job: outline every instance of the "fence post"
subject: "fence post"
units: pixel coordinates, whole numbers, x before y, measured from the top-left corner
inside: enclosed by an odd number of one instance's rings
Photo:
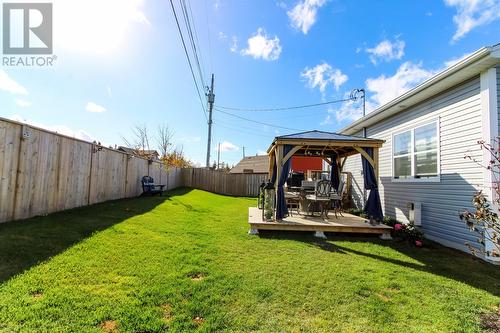
[[[21,127],[21,132],[17,139],[19,140],[19,145],[17,156],[17,164],[15,176],[14,187],[14,195],[11,220],[15,219],[16,207],[16,203],[18,195],[19,187],[18,180],[19,182],[19,175],[21,171],[21,157],[23,141],[25,141],[23,138],[24,124],[22,128]]]
[[[90,164],[88,180],[88,188],[87,205],[90,205],[91,187],[92,181],[93,159],[94,161],[94,146],[93,142],[90,146]]]

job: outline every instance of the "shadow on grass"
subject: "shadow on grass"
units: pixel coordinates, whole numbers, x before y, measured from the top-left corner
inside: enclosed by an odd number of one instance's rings
[[[47,260],[95,233],[106,229],[114,225],[122,222],[134,216],[143,214],[152,210],[173,196],[185,194],[192,190],[185,188],[181,188],[166,193],[162,196],[132,198],[113,201],[82,207],[24,220],[14,221],[0,224],[0,284],[17,274],[22,272],[39,263]]]
[[[353,254],[396,265],[445,277],[488,292],[496,297],[500,296],[500,266],[496,266],[466,253],[445,247],[427,240],[425,248],[417,248],[405,242],[387,241],[380,240],[377,236],[369,236],[363,235],[355,236],[339,233],[335,234],[327,233],[329,240],[324,240],[299,232],[270,232],[260,231],[260,238],[296,240],[325,251],[343,254]],[[419,262],[415,263],[355,249],[340,245],[336,242],[370,243],[388,247]]]

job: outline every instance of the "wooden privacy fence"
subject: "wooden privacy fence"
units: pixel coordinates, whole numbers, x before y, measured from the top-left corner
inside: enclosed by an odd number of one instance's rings
[[[215,193],[233,196],[243,196],[254,197],[258,196],[259,186],[260,184],[268,179],[267,174],[230,174],[199,168],[187,168],[182,170],[182,177],[184,186],[203,190]]]
[[[136,196],[142,193],[141,176],[151,175],[157,183],[165,184],[167,189],[171,189],[182,186],[181,169],[168,168],[163,164],[132,156],[116,150],[98,146],[94,144],[0,118],[0,222],[21,219],[105,201]]]

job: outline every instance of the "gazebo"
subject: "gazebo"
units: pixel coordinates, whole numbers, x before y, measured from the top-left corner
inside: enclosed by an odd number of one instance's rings
[[[381,221],[383,216],[378,188],[379,156],[379,149],[383,146],[384,140],[344,135],[336,133],[316,130],[275,137],[267,152],[270,158],[269,173],[270,178],[275,187],[276,199],[275,215],[276,225],[289,215],[285,198],[284,187],[290,171],[291,156],[301,156],[320,157],[330,165],[330,179],[333,188],[338,188],[340,176],[348,157],[357,154],[361,155],[363,170],[364,186],[369,192],[364,209],[367,216],[373,221]],[[256,233],[260,229],[272,229],[266,225],[249,223]],[[280,230],[317,230],[317,229],[293,227],[295,228],[276,228]],[[379,233],[386,234],[388,230],[382,229]],[[330,229],[319,228],[323,231],[330,231]],[[337,231],[346,231],[341,228]],[[337,230],[332,227],[331,231]]]

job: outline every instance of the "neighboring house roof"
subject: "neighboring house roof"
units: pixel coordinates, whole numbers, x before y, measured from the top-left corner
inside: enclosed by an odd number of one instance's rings
[[[155,150],[145,150],[143,151],[142,150],[138,151],[139,154],[148,155],[146,156],[154,155],[159,156],[159,153]]]
[[[500,43],[489,47],[484,47],[475,52],[442,71],[436,75],[391,101],[379,107],[375,110],[339,131],[343,134],[351,135],[360,132],[364,127],[368,127],[379,122],[384,119],[406,110],[410,107],[415,105],[441,92],[476,76],[483,71],[500,64]]]
[[[234,174],[251,173],[255,173],[259,174],[268,173],[269,169],[269,157],[266,155],[261,155],[257,156],[249,156],[244,158],[234,167],[230,171],[230,173]]]
[[[159,153],[155,150],[139,150],[132,148],[120,146],[117,149],[124,152],[128,154],[144,157],[159,157]]]
[[[121,146],[119,146],[118,149],[119,150],[132,155],[135,155],[136,153],[135,149]]]

